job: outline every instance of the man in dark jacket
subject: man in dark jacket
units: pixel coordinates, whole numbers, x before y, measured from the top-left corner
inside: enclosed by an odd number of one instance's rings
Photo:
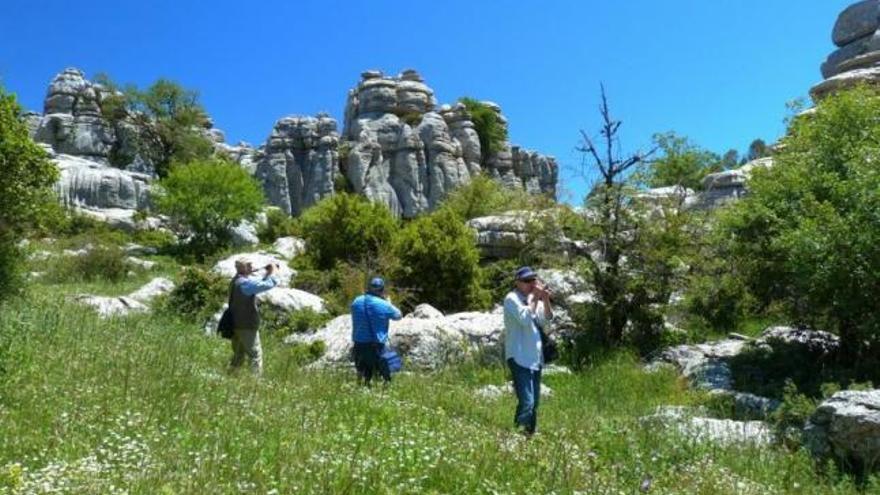
[[[388,340],[389,320],[400,320],[402,316],[401,311],[388,301],[385,292],[385,284],[382,278],[377,277],[371,280],[368,290],[365,294],[357,297],[351,304],[352,325],[353,355],[358,376],[369,387],[372,377],[377,373],[381,375],[386,384],[391,380],[390,370],[382,366],[380,357]]]
[[[260,319],[257,306],[256,295],[274,288],[279,282],[272,276],[277,268],[276,264],[270,264],[265,267],[266,273],[262,279],[248,277],[254,272],[252,263],[245,259],[238,259],[235,263],[237,273],[231,283],[231,309],[233,313],[234,329],[234,335],[231,340],[233,355],[230,364],[231,369],[235,370],[241,366],[246,356],[249,360],[254,373],[258,375],[262,373],[262,353],[259,335],[259,329]]]

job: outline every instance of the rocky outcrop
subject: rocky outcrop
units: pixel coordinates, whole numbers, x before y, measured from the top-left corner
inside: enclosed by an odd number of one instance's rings
[[[339,138],[336,121],[324,113],[314,117],[290,116],[278,120],[262,152],[256,156],[255,175],[262,183],[269,203],[278,207],[287,214],[298,215],[305,209],[325,197],[332,194],[334,190],[334,180],[339,168]]]
[[[409,218],[433,208],[453,189],[469,182],[471,178],[482,170],[481,163],[487,163],[487,171],[506,185],[537,193],[555,194],[557,167],[554,159],[508,146],[494,158],[483,155],[477,133],[463,104],[438,106],[433,91],[414,70],[408,70],[395,77],[387,77],[377,71],[365,71],[358,86],[349,92],[345,113],[343,138],[346,144],[347,154],[340,167],[355,191],[387,205],[397,215]]]
[[[877,85],[880,81],[880,0],[864,0],[848,7],[839,16],[832,32],[832,39],[838,49],[829,55],[821,67],[822,76],[826,79],[812,88],[811,95],[815,102],[829,94],[861,84]]]
[[[859,467],[875,471],[880,465],[880,389],[867,391],[844,391],[838,392],[820,404],[809,420],[804,430],[805,445],[816,455],[821,457],[833,456],[847,463],[856,463]]]
[[[476,244],[484,257],[500,259],[516,257],[529,244],[529,224],[533,222],[543,222],[545,226],[549,222],[553,222],[554,209],[539,212],[525,211],[510,211],[495,215],[474,218],[468,221],[467,225],[475,231]],[[556,248],[564,255],[588,254],[590,250],[589,243],[568,239],[561,230],[556,237]]]
[[[661,406],[652,415],[640,418],[641,422],[647,426],[654,427],[658,426],[668,428],[689,439],[700,442],[711,442],[723,445],[741,444],[768,445],[773,441],[774,437],[771,428],[765,423],[761,421],[741,421],[703,417],[699,416],[697,411],[691,411],[686,408],[677,406]]]
[[[738,168],[715,173],[707,175],[702,181],[703,189],[698,196],[690,205],[699,208],[716,208],[740,199],[747,194],[747,182],[754,170],[772,167],[774,162],[772,157],[765,157],[750,162]]]
[[[174,287],[174,282],[164,278],[156,278],[137,290],[126,296],[111,297],[82,294],[74,297],[77,302],[91,307],[103,318],[115,316],[124,316],[135,313],[149,312],[149,306],[156,297],[169,293]]]
[[[36,125],[34,135],[35,141],[49,144],[57,153],[84,157],[103,163],[109,163],[108,159],[116,142],[116,131],[102,115],[101,102],[107,92],[104,88],[85,79],[84,75],[79,69],[69,68],[56,75],[50,84],[44,104],[44,114]]]
[[[291,279],[297,274],[294,270],[290,268],[287,262],[279,256],[274,253],[260,252],[248,252],[233,255],[219,261],[213,266],[212,270],[225,278],[231,279],[236,274],[235,261],[241,258],[245,259],[251,262],[254,269],[260,270],[264,267],[271,263],[277,264],[278,268],[274,275],[280,286],[289,286]]]
[[[443,316],[436,309],[423,307],[418,312],[408,315],[399,321],[391,321],[389,331],[390,345],[398,350],[405,359],[408,367],[435,369],[448,363],[481,353],[500,359],[500,341],[503,329],[503,316],[500,311],[488,313],[468,312]],[[351,315],[341,315],[313,334],[292,334],[284,340],[290,344],[323,341],[327,352],[317,361],[316,366],[346,366],[350,364],[351,335]]]

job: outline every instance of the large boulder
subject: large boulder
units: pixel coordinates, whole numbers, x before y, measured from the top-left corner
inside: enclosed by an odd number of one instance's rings
[[[641,422],[648,426],[654,427],[658,426],[668,428],[689,439],[699,442],[710,442],[725,445],[745,444],[758,445],[768,445],[773,442],[774,436],[772,430],[767,424],[761,421],[741,421],[703,417],[683,407],[669,406],[664,406],[657,408],[654,414],[640,418]]]
[[[293,237],[282,237],[277,239],[273,244],[271,251],[278,254],[284,258],[289,260],[305,252],[305,241],[301,239]]]
[[[409,365],[418,368],[434,369],[476,353],[486,353],[490,355],[500,356],[500,342],[503,329],[503,317],[500,312],[484,313],[475,312],[459,313],[447,316],[437,316],[436,312],[423,307],[417,314],[408,315],[399,321],[391,321],[389,330],[390,344],[399,351]],[[344,366],[350,364],[351,336],[351,315],[341,315],[313,334],[293,334],[285,339],[285,343],[309,343],[320,340],[326,345],[326,352],[317,363],[318,366]]]
[[[279,312],[285,314],[290,314],[307,309],[319,313],[326,313],[326,302],[319,296],[297,289],[277,287],[257,295],[258,307],[261,313],[267,310]],[[206,335],[212,335],[216,333],[217,326],[228,304],[224,303],[205,323],[203,330]]]
[[[765,157],[750,162],[738,168],[719,172],[707,175],[702,181],[703,191],[698,195],[698,199],[692,203],[694,207],[713,208],[725,205],[742,197],[747,194],[747,182],[754,170],[773,167],[773,157]]]
[[[830,94],[862,84],[877,86],[880,82],[880,0],[864,0],[849,6],[840,14],[832,32],[832,39],[839,48],[830,54],[822,65],[821,72],[824,80],[811,89],[810,94],[814,101],[818,101]]]
[[[125,296],[101,296],[82,294],[74,296],[74,300],[80,303],[91,307],[103,318],[118,316],[125,316],[130,314],[147,312],[150,308],[149,306],[156,297],[169,293],[174,287],[173,281],[163,278],[156,278],[137,290]]]
[[[840,14],[833,29],[832,40],[837,46],[842,47],[860,38],[871,35],[880,28],[880,1],[876,0],[864,0],[849,6]]]
[[[217,262],[212,269],[216,273],[226,278],[230,279],[236,274],[235,261],[240,258],[244,258],[250,261],[255,269],[259,270],[271,263],[278,264],[279,267],[274,276],[278,279],[280,286],[289,286],[291,279],[297,274],[294,270],[290,268],[287,262],[275,253],[261,252],[248,252],[235,254]]]
[[[844,391],[838,392],[820,404],[809,420],[804,430],[805,443],[815,455],[823,457],[831,455],[846,462],[853,462],[867,469],[876,469],[880,460],[880,389],[866,391]]]

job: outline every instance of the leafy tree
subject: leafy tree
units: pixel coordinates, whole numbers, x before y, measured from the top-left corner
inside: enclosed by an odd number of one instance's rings
[[[760,158],[770,156],[771,152],[770,148],[767,145],[762,139],[755,139],[750,143],[749,148],[747,154],[744,158],[745,163],[756,160]]]
[[[317,267],[321,269],[329,269],[334,267],[338,261],[348,261],[355,262],[374,259],[389,245],[398,228],[397,222],[386,206],[370,201],[356,194],[339,193],[323,199],[305,211],[299,220],[300,228],[308,250]]]
[[[189,246],[195,254],[202,257],[228,245],[230,229],[244,220],[253,220],[262,207],[264,199],[261,187],[245,170],[236,165],[222,160],[211,159],[197,161],[173,167],[167,177],[159,181],[154,189],[154,198],[158,212],[168,215],[183,235],[190,234]]]
[[[404,227],[394,241],[392,251],[400,263],[398,272],[394,276],[395,283],[416,291],[421,299],[443,310],[454,311],[484,308],[489,304],[489,293],[483,287],[483,273],[479,265],[479,253],[475,244],[474,232],[463,223],[460,217],[450,210],[443,209],[416,219]]]
[[[722,170],[728,170],[733,169],[737,167],[739,162],[739,152],[734,149],[730,149],[722,156],[720,164]]]
[[[654,135],[654,142],[661,153],[660,157],[651,162],[648,174],[648,183],[650,187],[660,187],[677,185],[696,190],[702,189],[702,179],[708,174],[722,170],[723,166],[720,158],[715,154],[700,148],[684,137],[679,136],[672,132]]]
[[[475,99],[467,97],[462,97],[459,101],[464,104],[470,116],[479,137],[483,162],[490,156],[500,151],[503,147],[508,137],[508,132],[505,124],[501,121],[500,117],[493,108],[486,104]]]
[[[734,243],[734,263],[744,270],[751,290],[759,301],[780,301],[793,322],[835,331],[841,338],[844,363],[866,363],[880,355],[880,301],[876,296],[880,283],[880,177],[876,160],[880,152],[880,97],[874,90],[858,88],[823,99],[813,115],[795,118],[790,124],[783,148],[776,154],[773,168],[755,171],[749,185],[750,194],[723,217],[723,224]]]
[[[57,200],[51,195],[51,187],[58,178],[58,171],[42,149],[31,140],[27,127],[22,120],[22,111],[14,95],[6,93],[0,86],[0,298],[7,296],[18,282],[19,250],[16,244],[29,230],[39,226],[44,217],[43,213]]]
[[[159,79],[144,91],[132,85],[121,90],[107,75],[99,75],[96,79],[108,89],[108,94],[102,102],[102,112],[114,124],[127,147],[113,149],[115,162],[129,162],[136,153],[153,165],[158,175],[163,178],[168,174],[173,163],[183,163],[210,158],[213,154],[213,145],[202,131],[208,124],[208,118],[198,99],[197,92],[185,88],[175,82],[165,79]]]

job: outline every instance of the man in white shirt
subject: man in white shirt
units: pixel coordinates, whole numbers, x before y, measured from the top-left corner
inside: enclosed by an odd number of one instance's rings
[[[506,296],[504,302],[504,326],[505,358],[513,376],[514,387],[518,401],[514,421],[516,426],[522,429],[528,435],[534,434],[536,427],[540,391],[541,373],[543,365],[542,345],[539,326],[543,327],[552,315],[550,292],[538,282],[537,275],[530,267],[524,266],[517,270],[515,277],[515,289]]]

